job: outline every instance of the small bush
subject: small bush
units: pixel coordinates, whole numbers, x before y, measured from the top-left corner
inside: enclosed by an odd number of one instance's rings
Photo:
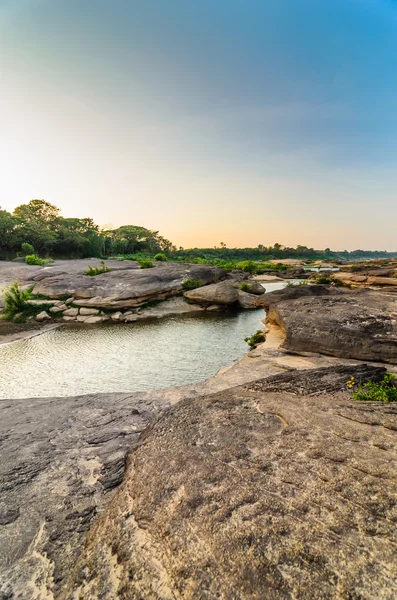
[[[108,272],[110,272],[109,268],[105,266],[105,264],[103,260],[101,260],[100,263],[101,267],[95,267],[89,266],[87,272],[86,270],[85,274],[90,276],[94,276]]]
[[[250,337],[246,337],[244,341],[252,348],[254,348],[260,343],[264,342],[265,340],[265,336],[262,330],[258,330]]]
[[[391,373],[387,372],[380,383],[375,383],[369,380],[364,385],[360,385],[357,390],[352,392],[353,399],[360,401],[372,401],[388,403],[391,402],[397,402],[397,388],[395,382],[395,376]],[[347,383],[348,388],[353,389],[356,384],[353,376]]]
[[[151,268],[153,267],[153,263],[150,259],[142,258],[137,260],[137,261],[139,264],[141,269]]]
[[[35,253],[35,250],[33,246],[31,244],[27,243],[22,243],[21,248],[21,252],[23,256],[32,255],[36,254]]]
[[[243,281],[239,287],[240,290],[248,292],[251,290],[251,287],[247,282]]]
[[[17,281],[15,281],[7,288],[6,288],[4,297],[5,307],[4,311],[7,318],[11,318],[25,309],[27,305],[27,301],[31,298],[33,287],[28,290],[21,290]]]
[[[166,255],[163,253],[159,253],[155,255],[154,258],[155,261],[166,262],[168,260]]]
[[[54,260],[50,258],[46,259],[43,259],[34,254],[30,254],[25,257],[25,260],[26,264],[33,265],[43,266],[50,263],[54,262]]]
[[[254,261],[246,260],[248,261],[243,261],[236,264],[235,268],[243,271],[244,272],[248,272],[252,273],[256,271],[257,267],[257,266]]]
[[[192,290],[203,286],[203,282],[200,280],[196,280],[192,278],[190,278],[182,282],[182,288],[187,291],[188,290]]]
[[[330,284],[332,281],[330,277],[322,275],[323,276],[317,276],[315,280],[316,284]]]

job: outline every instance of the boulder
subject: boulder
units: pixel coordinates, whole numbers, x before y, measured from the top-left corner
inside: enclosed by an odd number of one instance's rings
[[[99,310],[94,308],[91,308],[81,307],[79,311],[80,316],[81,315],[90,316],[97,315],[99,314]]]
[[[68,322],[75,322],[77,319],[77,317],[71,316],[64,316],[62,317],[63,321]]]
[[[98,324],[103,322],[104,320],[104,318],[100,316],[86,316],[85,318],[84,316],[85,322],[84,320],[85,324]]]
[[[79,313],[79,309],[77,308],[70,308],[66,310],[63,313],[64,316],[68,316],[73,317],[77,316]]]
[[[252,293],[247,293],[246,291],[238,290],[238,297],[237,301],[239,306],[244,309],[254,309],[258,307],[255,305],[255,301],[257,297],[257,296]]]
[[[313,352],[345,358],[397,363],[397,294],[367,289],[349,290],[319,286],[301,286],[294,288],[289,288],[268,294],[258,300],[268,310],[266,325],[274,324],[282,328],[285,334],[285,339],[282,346],[285,350],[297,353],[306,352]]]
[[[51,320],[51,316],[45,311],[43,311],[38,314],[37,314],[35,318],[37,322],[42,322],[46,320]]]
[[[204,305],[218,304],[219,305],[232,305],[237,303],[239,296],[239,292],[232,284],[224,282],[209,285],[185,292],[184,295],[189,301]]]
[[[395,558],[396,518],[395,446],[397,442],[397,406],[354,402],[345,385],[352,374],[359,381],[381,378],[386,370],[365,366],[341,367],[287,373],[203,398],[184,400],[161,414],[146,430],[128,454],[123,483],[91,528],[80,557],[70,571],[70,579],[59,599],[79,597],[85,600],[141,599],[163,600],[172,598],[257,600],[361,598],[390,600],[397,596],[397,567]]]
[[[94,277],[80,274],[61,274],[43,279],[35,287],[35,293],[42,294],[52,298],[61,297],[67,295],[73,296],[75,305],[81,306],[109,309],[135,308],[150,300],[157,299],[162,300],[179,294],[182,289],[182,282],[188,279],[200,280],[204,285],[216,282],[225,277],[226,273],[221,269],[208,265],[188,265],[181,263],[164,263],[149,269],[139,269],[133,268],[108,272]]]
[[[63,312],[63,309],[57,306],[54,306],[49,309],[49,311],[50,313],[55,314]]]
[[[121,319],[123,313],[122,313],[119,311],[116,312],[110,315],[111,320],[117,322],[119,322]]]

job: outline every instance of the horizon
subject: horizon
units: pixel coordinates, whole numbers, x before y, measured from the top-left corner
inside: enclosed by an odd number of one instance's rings
[[[279,244],[294,247],[300,244],[315,248],[378,249],[395,252],[397,130],[395,60],[397,49],[397,6],[390,0],[339,0],[318,4],[318,0],[284,1],[203,0],[200,5],[184,0],[138,0],[92,1],[5,0],[0,8],[0,62],[3,74],[3,90],[0,103],[3,118],[0,150],[3,172],[0,184],[0,206],[9,211],[38,197],[59,207],[64,217],[92,217],[100,226],[133,224],[156,230],[177,246],[205,248],[225,243],[229,248]]]

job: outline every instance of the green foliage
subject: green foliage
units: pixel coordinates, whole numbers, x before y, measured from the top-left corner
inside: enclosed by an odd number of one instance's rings
[[[21,252],[23,256],[32,255],[36,254],[35,253],[35,250],[33,246],[30,244],[25,242],[21,244]]]
[[[110,272],[110,270],[105,264],[103,260],[101,260],[100,263],[100,267],[96,267],[88,266],[88,270],[84,273],[89,276],[94,276],[108,272]]]
[[[182,288],[186,291],[195,289],[203,286],[203,282],[200,280],[196,280],[192,278],[190,278],[182,282]]]
[[[315,278],[316,285],[317,284],[330,284],[332,281],[330,277],[329,276],[321,275]]]
[[[380,383],[376,383],[369,380],[365,384],[358,387],[357,391],[353,391],[352,394],[353,398],[358,401],[373,401],[386,403],[393,402],[397,402],[397,396],[396,377],[391,373],[387,372],[383,379]],[[351,389],[355,387],[355,381],[353,376],[347,383],[347,387]]]
[[[240,290],[248,292],[250,291],[251,287],[247,282],[243,281],[240,285],[239,288]]]
[[[31,254],[26,256],[25,259],[26,264],[33,265],[43,266],[50,263],[54,262],[52,258],[44,259],[41,258],[35,254]]]
[[[246,337],[244,341],[252,348],[254,348],[259,344],[265,341],[265,336],[262,330],[258,330],[250,337]]]
[[[166,255],[163,253],[157,253],[154,257],[155,262],[156,261],[165,262],[168,260]]]
[[[4,311],[7,318],[11,318],[20,313],[25,309],[27,304],[27,300],[31,298],[31,294],[33,287],[28,290],[22,290],[19,286],[18,282],[14,281],[8,288],[6,288],[4,297],[5,307]]]
[[[242,272],[247,272],[252,273],[256,271],[257,266],[253,261],[247,260],[248,261],[243,261],[236,264],[235,268],[244,271]]]
[[[150,259],[145,258],[137,259],[141,269],[151,268],[154,266],[152,261]]]

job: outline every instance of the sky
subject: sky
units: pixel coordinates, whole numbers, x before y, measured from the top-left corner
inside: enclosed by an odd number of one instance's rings
[[[63,216],[92,217],[100,225],[136,224],[159,231],[163,236],[184,247],[215,246],[224,241],[229,247],[280,244],[291,246],[300,244],[318,248],[397,250],[397,0],[130,0],[0,0],[0,206],[8,211],[34,198],[42,198],[61,208]]]

